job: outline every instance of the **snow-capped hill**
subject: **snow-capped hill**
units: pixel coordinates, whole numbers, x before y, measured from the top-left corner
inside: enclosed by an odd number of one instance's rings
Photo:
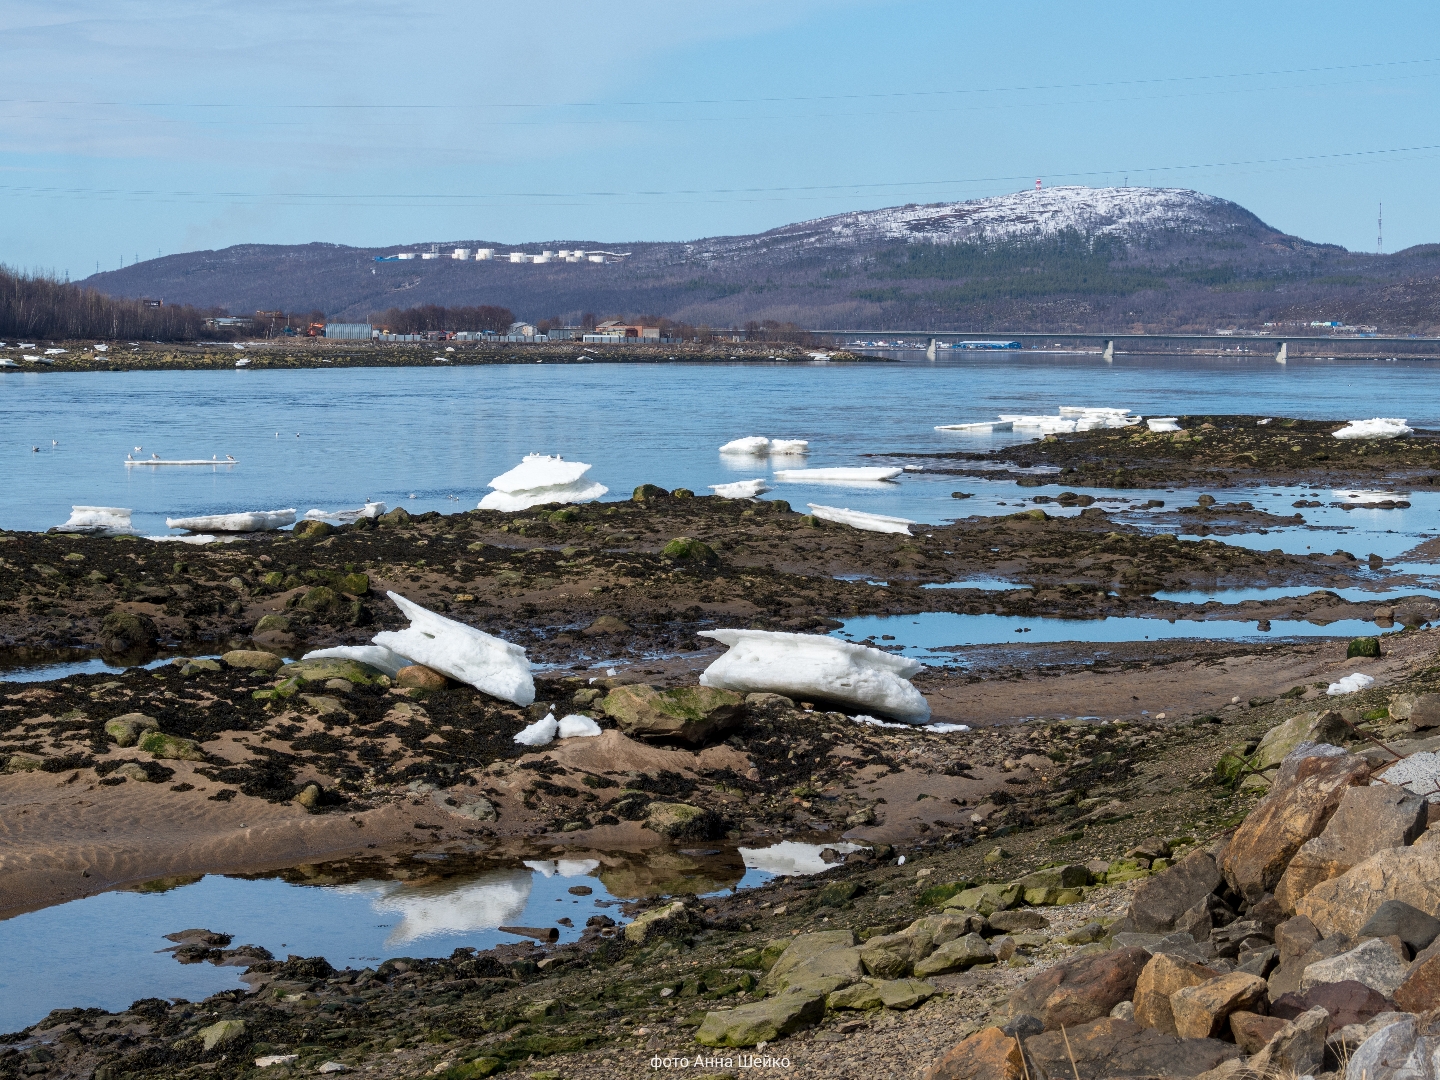
[[[1069,229],[1090,235],[1113,235],[1129,238],[1156,231],[1222,232],[1241,227],[1263,226],[1256,217],[1231,202],[1191,190],[1165,188],[1064,186],[969,201],[907,206],[849,213],[798,223],[763,235],[818,244],[863,244],[899,240],[939,243],[995,242],[1046,237]]]

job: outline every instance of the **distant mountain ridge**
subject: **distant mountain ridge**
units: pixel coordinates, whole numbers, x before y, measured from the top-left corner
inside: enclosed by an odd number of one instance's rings
[[[110,295],[158,297],[242,314],[256,310],[323,311],[332,319],[359,321],[393,306],[500,304],[527,318],[653,313],[698,325],[728,326],[769,319],[812,327],[879,328],[899,326],[1009,330],[1195,329],[1325,315],[1343,308],[1351,321],[1363,321],[1369,311],[1403,323],[1385,329],[1419,331],[1440,327],[1440,249],[1433,245],[1389,256],[1366,255],[1284,234],[1233,202],[1187,189],[1064,186],[970,201],[914,205],[833,215],[754,234],[684,242],[618,244],[575,239],[520,245],[470,239],[385,248],[359,248],[333,244],[247,245],[168,256],[91,277],[85,282]],[[448,259],[453,247],[492,247],[498,251],[585,248],[630,251],[628,259],[603,264],[478,262]],[[435,248],[441,259],[375,263],[375,256]]]

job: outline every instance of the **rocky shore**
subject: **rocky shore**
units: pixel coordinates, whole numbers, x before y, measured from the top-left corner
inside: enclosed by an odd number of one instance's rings
[[[88,654],[159,665],[0,686],[0,916],[159,878],[316,866],[339,882],[383,864],[437,879],[541,851],[567,858],[632,853],[678,859],[697,844],[762,846],[786,838],[865,844],[821,874],[727,895],[662,872],[612,919],[597,915],[574,944],[523,944],[339,971],[321,958],[263,956],[217,924],[184,939],[180,959],[245,967],[244,987],[197,1003],[144,999],[121,1013],[67,1009],[0,1040],[0,1077],[296,1076],[356,1069],[384,1077],[630,1077],[653,1072],[651,1058],[686,1058],[679,1076],[751,1075],[739,1055],[785,1056],[790,1076],[1230,1076],[1241,1068],[1337,1073],[1383,1018],[1411,1048],[1428,1030],[1388,1013],[1424,1014],[1429,942],[1417,936],[1440,911],[1426,888],[1428,804],[1380,777],[1425,764],[1436,725],[1436,601],[1423,596],[1359,606],[1325,590],[1366,581],[1373,564],[1348,552],[1301,557],[1139,532],[1091,505],[1076,517],[1047,517],[1044,507],[889,536],[823,523],[778,503],[700,497],[644,486],[627,502],[501,513],[406,514],[198,547],[108,537],[0,532],[0,642],[33,661]],[[972,648],[916,677],[936,720],[970,725],[969,733],[863,724],[833,702],[703,691],[695,678],[721,651],[695,632],[720,626],[826,633],[848,617],[933,611],[1086,617],[1386,619],[1394,628],[1378,648],[1337,639]],[[386,589],[523,646],[536,664],[536,703],[523,709],[422,669],[391,677],[352,660],[280,661],[405,625]],[[1314,585],[1311,595],[1244,605],[1175,605],[1153,599],[1156,589]],[[512,736],[551,710],[590,715],[603,734],[530,748]],[[1092,431],[1056,440],[1072,469],[1101,452]],[[920,589],[982,575],[1023,582],[1028,590]],[[1375,684],[1336,699],[1325,688],[1355,671]],[[1363,932],[1385,899],[1412,907],[1386,909],[1396,932]]]

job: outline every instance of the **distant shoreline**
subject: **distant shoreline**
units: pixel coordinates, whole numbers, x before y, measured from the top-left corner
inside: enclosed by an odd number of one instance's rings
[[[569,343],[498,343],[472,342],[378,343],[346,341],[293,340],[235,343],[116,345],[97,353],[92,343],[59,343],[66,353],[29,363],[5,350],[0,357],[19,361],[19,367],[0,366],[0,374],[115,371],[234,370],[237,366],[252,370],[293,369],[336,367],[415,367],[509,365],[536,363],[595,364],[615,363],[652,364],[676,362],[791,362],[894,363],[898,361],[840,350],[825,350],[770,343],[663,344],[626,346],[585,346]]]

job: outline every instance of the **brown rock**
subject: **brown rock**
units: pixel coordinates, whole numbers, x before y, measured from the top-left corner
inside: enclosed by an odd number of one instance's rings
[[[1383,1012],[1393,1011],[1393,1004],[1380,993],[1360,982],[1348,980],[1317,985],[1304,994],[1286,993],[1273,1000],[1270,1010],[1271,1015],[1286,1020],[1291,1020],[1316,1007],[1325,1009],[1329,1019],[1329,1030],[1333,1032],[1351,1024],[1364,1023]]]
[[[744,711],[744,697],[730,691],[700,686],[690,686],[661,691],[647,684],[639,683],[615,687],[597,704],[606,714],[615,719],[622,732],[631,737],[648,738],[677,738],[693,743],[700,743],[736,722]]]
[[[396,675],[395,684],[400,687],[416,688],[430,690],[443,689],[447,683],[447,677],[441,673],[421,664],[414,664],[400,668]]]
[[[1267,986],[1266,981],[1248,973],[1237,971],[1222,975],[1201,984],[1180,989],[1172,994],[1170,1002],[1177,1033],[1184,1038],[1214,1038],[1226,1029],[1229,1014],[1239,1011],[1261,1011],[1267,1001]]]
[[[998,1027],[987,1027],[961,1041],[932,1066],[925,1076],[925,1080],[1024,1080],[1025,1071],[1021,1058],[1020,1042],[1013,1036],[1007,1035]]]
[[[1418,953],[1411,965],[1404,980],[1394,993],[1395,1003],[1406,1012],[1422,1013],[1440,1007],[1440,939]]]
[[[1212,1039],[1182,1039],[1123,1020],[1106,1018],[1090,1023],[1048,1032],[1024,1040],[1032,1078],[1046,1077],[1070,1080],[1078,1073],[1080,1080],[1108,1080],[1115,1077],[1193,1077],[1242,1054],[1234,1044]]]
[[[1230,1029],[1235,1042],[1246,1054],[1258,1053],[1286,1023],[1286,1020],[1275,1016],[1267,1016],[1247,1011],[1238,1011],[1230,1015],[1229,1020]]]
[[[1221,874],[1211,853],[1197,849],[1163,872],[1144,881],[1136,888],[1128,915],[1133,931],[1143,933],[1167,933],[1176,928],[1176,920],[1205,899],[1221,882]]]
[[[1295,916],[1276,927],[1274,940],[1280,955],[1280,960],[1282,964],[1302,956],[1319,941],[1321,936],[1311,921],[1304,916]]]
[[[1168,954],[1157,954],[1152,957],[1143,969],[1137,981],[1134,994],[1135,1022],[1141,1026],[1155,1029],[1172,1035],[1177,1033],[1170,1005],[1170,995],[1180,989],[1209,981],[1220,973],[1208,967],[1188,962]]]
[[[1276,899],[1283,910],[1293,912],[1297,904],[1315,885],[1340,875],[1377,851],[1411,845],[1425,829],[1427,804],[1423,798],[1401,787],[1381,784],[1350,787],[1344,791],[1338,807],[1320,835],[1304,843],[1294,855],[1275,889]]]
[[[617,617],[609,615],[602,615],[580,632],[586,636],[599,636],[630,633],[630,626]]]
[[[1347,788],[1365,782],[1370,770],[1365,760],[1355,755],[1292,757],[1283,763],[1272,789],[1235,832],[1220,861],[1220,869],[1230,886],[1245,899],[1255,902],[1276,886],[1295,852],[1306,842],[1321,833],[1338,806]]]
[[[1432,916],[1440,916],[1440,845],[1418,844],[1409,848],[1386,849],[1367,858],[1342,875],[1315,886],[1297,905],[1297,913],[1307,916],[1321,933],[1327,936],[1339,933],[1355,936],[1385,900],[1398,899]]]
[[[1328,1017],[1324,1009],[1316,1007],[1285,1023],[1262,1050],[1251,1059],[1250,1068],[1260,1076],[1303,1076],[1319,1072],[1324,1065],[1328,1024]]]
[[[1062,962],[1038,974],[1012,994],[1008,1004],[1010,1016],[1029,1015],[1039,1018],[1047,1030],[1081,1024],[1106,1016],[1119,1002],[1131,999],[1139,976],[1151,955],[1146,949],[1132,946]]]

